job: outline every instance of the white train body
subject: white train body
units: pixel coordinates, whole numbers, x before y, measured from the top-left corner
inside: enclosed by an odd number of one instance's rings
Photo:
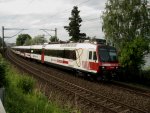
[[[97,74],[102,74],[102,72],[107,71],[117,71],[119,64],[118,65],[117,54],[115,48],[109,46],[103,45],[94,44],[90,43],[67,43],[65,44],[54,44],[40,45],[22,46],[18,46],[12,47],[12,51],[17,54],[22,56],[25,57],[41,61],[43,63],[48,63],[57,65],[62,66],[67,68],[76,70],[88,73]]]

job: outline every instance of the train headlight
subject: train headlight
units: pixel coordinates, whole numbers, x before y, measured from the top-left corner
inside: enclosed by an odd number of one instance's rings
[[[103,67],[102,65],[102,69],[105,69],[104,65]]]
[[[118,67],[115,68],[118,69]]]

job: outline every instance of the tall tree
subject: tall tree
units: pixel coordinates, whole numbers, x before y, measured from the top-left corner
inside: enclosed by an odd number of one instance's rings
[[[31,36],[28,34],[22,34],[18,35],[18,36],[16,40],[16,44],[17,46],[24,45],[26,40],[29,39],[31,39]]]
[[[105,34],[105,37],[107,41],[114,44],[119,50],[120,48],[120,61],[123,67],[131,74],[135,74],[136,71],[138,74],[144,62],[143,57],[144,59],[144,53],[149,50],[150,29],[150,18],[148,9],[147,4],[147,0],[109,0],[106,4],[105,11],[102,16],[103,20],[103,27],[102,27]]]
[[[134,38],[139,37],[139,36],[143,38],[150,38],[150,19],[148,15],[148,13],[147,0],[108,0],[107,4],[106,2],[105,12],[104,12],[102,17],[103,19],[103,32],[104,30],[106,40],[113,43],[114,44],[119,46],[124,42],[126,42],[134,40]]]
[[[28,46],[26,45],[31,45],[32,43],[32,39],[26,39],[25,43],[23,44],[25,45]]]
[[[49,40],[51,41],[49,42],[58,42],[60,40],[55,36],[51,36]]]
[[[32,41],[32,44],[35,44],[33,45],[38,44],[42,44],[46,42],[47,42],[47,41],[44,36],[45,35],[38,35],[34,37]]]
[[[70,40],[77,42],[80,38],[81,39],[87,35],[84,33],[80,33],[80,29],[82,20],[79,14],[81,12],[79,11],[77,6],[74,6],[72,12],[71,13],[71,17],[69,19],[70,21],[69,26],[64,26],[65,29],[69,32],[69,36],[73,36],[72,37]]]

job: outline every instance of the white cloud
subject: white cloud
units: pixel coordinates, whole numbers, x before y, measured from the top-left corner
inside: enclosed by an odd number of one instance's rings
[[[101,13],[104,9],[106,0],[100,0],[102,1],[94,0],[88,0],[90,1],[84,3],[84,1],[88,1],[86,0],[0,0],[0,15],[1,13],[0,20],[0,25],[9,28],[25,28],[30,29],[22,33],[27,33],[33,36],[40,35],[38,34],[42,34],[45,32],[39,31],[39,29],[44,28],[49,28],[51,29],[58,28],[58,37],[62,40],[68,40],[69,38],[67,31],[63,28],[65,26],[69,24],[68,18],[71,16],[71,11],[74,5],[80,4],[82,4],[78,7],[81,12],[80,15],[83,20],[81,28],[81,32],[85,32],[88,36],[95,36],[98,38],[102,38],[103,34],[101,30],[101,22],[99,18],[102,13]],[[7,31],[7,35],[14,35],[12,34],[18,31]],[[14,38],[10,40],[8,41],[13,41],[16,39]],[[55,33],[53,32],[49,32],[53,35]],[[94,21],[94,18],[98,18],[96,19]]]

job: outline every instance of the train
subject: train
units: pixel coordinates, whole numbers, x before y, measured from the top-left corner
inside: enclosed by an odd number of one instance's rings
[[[116,77],[119,71],[119,67],[120,67],[118,60],[118,56],[116,48],[114,47],[103,44],[93,43],[89,42],[86,42],[82,43],[70,43],[46,44],[40,45],[20,46],[15,46],[11,47],[12,52],[23,57],[36,60],[41,62],[42,63],[53,65],[74,71],[77,75],[81,76],[88,77],[98,80],[102,80],[111,79],[114,77]]]

